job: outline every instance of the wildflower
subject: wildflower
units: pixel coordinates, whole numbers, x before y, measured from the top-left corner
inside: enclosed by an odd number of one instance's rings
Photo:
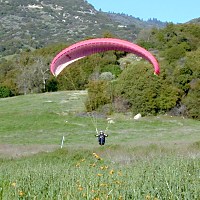
[[[94,157],[99,160],[101,160],[100,156],[95,153],[93,153]]]
[[[99,173],[96,175],[99,176],[99,177],[104,175]]]
[[[96,197],[92,200],[100,200],[100,198],[98,197]]]
[[[104,170],[108,169],[108,166],[101,166],[100,169],[103,170]]]
[[[80,167],[80,163],[78,163],[77,162],[76,167]]]
[[[124,198],[121,196],[119,196],[119,200],[122,200]]]
[[[84,162],[85,160],[86,159],[82,159],[81,162]]]
[[[14,181],[11,185],[11,186],[16,187],[16,183]]]
[[[94,163],[92,164],[90,164],[90,166],[95,167],[97,165]]]
[[[83,187],[78,187],[78,190],[81,191],[83,190]]]
[[[150,200],[151,198],[152,197],[148,194],[145,198],[146,200]]]
[[[83,197],[86,197],[87,196],[85,192],[83,195]]]
[[[19,191],[19,196],[23,196],[24,194],[24,192],[23,191]]]
[[[122,183],[119,181],[115,181],[115,183],[120,185]]]
[[[122,176],[122,172],[120,171],[118,171],[118,175],[121,176]]]
[[[107,187],[109,185],[105,183],[101,183],[100,186],[103,187]]]
[[[114,172],[113,168],[112,171],[111,169],[109,173],[111,176]]]

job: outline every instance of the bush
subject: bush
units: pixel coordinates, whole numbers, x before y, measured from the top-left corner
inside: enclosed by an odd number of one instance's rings
[[[4,86],[0,86],[0,98],[4,98],[12,96],[12,92],[8,87]]]
[[[85,104],[87,111],[91,111],[96,110],[106,104],[111,103],[111,97],[109,89],[109,83],[110,82],[101,80],[99,81],[90,81],[88,85],[87,84],[88,90],[88,98]]]
[[[51,79],[47,81],[46,86],[46,90],[49,92],[54,92],[58,90],[58,82],[55,78],[51,78]]]
[[[183,103],[186,105],[187,109],[187,116],[191,118],[198,119],[200,120],[200,79],[198,79],[195,81],[192,82],[196,82],[191,85],[191,88],[187,96],[183,99]]]
[[[119,78],[116,85],[115,89],[116,93],[115,94],[115,98],[120,96],[127,100],[131,104],[133,114],[141,113],[142,115],[155,114],[168,111],[174,107],[179,99],[179,90],[168,82],[167,82],[166,78],[166,74],[162,73],[160,77],[154,76],[150,66],[142,62],[138,62],[138,65],[129,65],[129,67],[125,69]]]

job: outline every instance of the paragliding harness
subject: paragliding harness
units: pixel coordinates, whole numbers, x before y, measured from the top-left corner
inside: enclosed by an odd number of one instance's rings
[[[105,143],[105,137],[108,137],[108,135],[107,135],[102,131],[100,131],[98,135],[96,135],[94,136],[98,137],[99,146],[100,145],[104,145]]]

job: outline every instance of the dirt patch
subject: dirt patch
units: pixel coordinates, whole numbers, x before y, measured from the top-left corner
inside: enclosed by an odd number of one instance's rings
[[[14,158],[18,157],[27,156],[39,153],[40,152],[50,152],[54,150],[59,148],[59,146],[57,145],[22,145],[4,144],[0,144],[0,157],[5,157]]]

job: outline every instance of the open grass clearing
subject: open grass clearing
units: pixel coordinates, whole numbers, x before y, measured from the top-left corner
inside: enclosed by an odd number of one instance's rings
[[[65,138],[64,146],[66,147],[75,145],[92,146],[96,146],[97,142],[94,136],[96,127],[103,130],[108,129],[109,138],[107,138],[106,145],[126,145],[133,146],[155,144],[166,146],[180,147],[180,148],[189,146],[196,142],[200,141],[200,122],[195,120],[169,116],[158,116],[144,117],[139,120],[134,120],[132,115],[129,113],[125,114],[114,114],[108,117],[115,122],[112,124],[108,124],[107,118],[100,115],[96,115],[92,117],[84,113],[85,111],[84,102],[87,95],[87,91],[64,91],[54,93],[34,94],[9,98],[0,99],[0,145],[1,153],[3,153],[4,145],[8,145],[14,149],[19,145],[19,152],[22,146],[31,146],[38,145],[37,150],[41,146],[48,147],[47,150],[53,146],[59,148],[63,135]]]

